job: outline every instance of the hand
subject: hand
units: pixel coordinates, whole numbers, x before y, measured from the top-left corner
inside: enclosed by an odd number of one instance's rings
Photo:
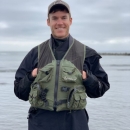
[[[87,74],[84,70],[82,73],[82,77],[84,80],[87,79]]]
[[[36,77],[37,75],[38,68],[35,68],[32,72],[32,74],[31,72],[32,77]]]

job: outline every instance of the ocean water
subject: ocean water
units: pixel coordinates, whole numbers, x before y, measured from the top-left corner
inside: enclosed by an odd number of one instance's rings
[[[90,130],[130,130],[130,56],[110,56],[106,55],[108,56],[102,56],[102,58],[100,61],[101,64],[104,69],[108,74],[111,87],[102,97],[94,99],[88,98],[88,102],[86,108],[88,112],[89,116],[89,124]],[[28,128],[28,122],[27,118],[29,106],[30,106],[28,102],[23,101],[17,98],[14,94],[14,86],[13,84],[16,70],[20,64],[22,60],[27,53],[25,52],[0,52],[0,130],[27,130]]]

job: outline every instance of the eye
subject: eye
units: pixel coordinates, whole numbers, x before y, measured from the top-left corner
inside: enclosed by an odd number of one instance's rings
[[[67,19],[67,17],[63,17],[62,19]]]
[[[53,17],[52,20],[57,20],[57,17]]]

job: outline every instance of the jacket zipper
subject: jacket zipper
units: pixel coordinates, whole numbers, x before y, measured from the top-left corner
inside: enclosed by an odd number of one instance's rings
[[[60,60],[57,60],[56,65],[56,73],[55,78],[56,76],[55,80],[55,84],[54,95],[54,109],[56,109],[57,105],[57,95],[58,87],[59,73],[60,64]]]

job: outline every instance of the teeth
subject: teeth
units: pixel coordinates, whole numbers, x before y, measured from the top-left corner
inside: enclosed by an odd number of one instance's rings
[[[56,28],[59,29],[64,29],[62,28]]]
[[[55,28],[59,30],[62,29],[64,28],[62,28]]]

